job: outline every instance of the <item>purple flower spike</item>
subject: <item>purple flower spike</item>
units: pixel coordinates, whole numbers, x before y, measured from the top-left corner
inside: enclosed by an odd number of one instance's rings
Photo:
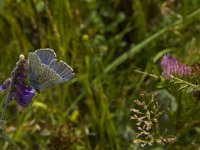
[[[6,80],[0,87],[0,91],[6,89],[10,84],[9,96],[8,101],[13,100],[11,99],[16,99],[19,104],[23,107],[29,106],[28,105],[31,101],[34,95],[35,91],[35,90],[30,87],[27,85],[26,85],[25,81],[27,77],[28,63],[24,56],[22,55],[20,55],[20,59],[19,60],[16,64],[16,66],[12,72],[12,77]]]
[[[161,62],[161,67],[163,71],[162,74],[165,78],[168,78],[173,75],[177,75],[181,76],[188,75],[192,74],[192,68],[189,66],[187,66],[177,61],[176,58],[172,56],[171,58],[169,54],[166,55],[164,55]]]

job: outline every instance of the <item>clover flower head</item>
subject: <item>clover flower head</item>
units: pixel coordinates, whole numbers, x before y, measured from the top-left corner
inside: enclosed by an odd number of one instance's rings
[[[180,63],[182,62],[176,61],[178,60],[174,57],[172,56],[171,58],[169,54],[165,55],[164,55],[161,62],[161,67],[163,71],[162,74],[165,78],[168,78],[173,75],[177,75],[181,76],[188,75],[192,74],[192,68],[189,66],[185,66],[187,65]]]
[[[24,56],[25,55],[20,55],[19,61],[16,64],[16,66],[12,72],[12,74],[11,78],[9,78],[1,85],[0,86],[0,91],[1,91],[9,87],[8,101],[13,100],[11,99],[16,99],[19,104],[23,107],[29,106],[28,105],[31,101],[34,95],[35,91],[35,90],[30,87],[27,85],[26,85],[25,81],[27,78],[28,63]]]

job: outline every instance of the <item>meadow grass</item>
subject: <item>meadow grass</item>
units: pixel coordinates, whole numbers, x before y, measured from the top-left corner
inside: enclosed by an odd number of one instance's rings
[[[54,49],[57,54],[58,59],[65,60],[74,70],[75,76],[72,80],[51,89],[45,90],[35,96],[33,104],[25,109],[20,109],[14,100],[9,106],[5,129],[10,137],[23,149],[31,150],[34,149],[52,149],[97,150],[130,150],[139,149],[137,144],[133,144],[133,123],[130,119],[130,110],[133,105],[133,99],[137,99],[141,91],[145,91],[152,92],[157,90],[158,80],[134,72],[134,70],[140,68],[145,71],[158,75],[160,74],[159,65],[160,58],[165,54],[172,51],[178,56],[184,58],[188,63],[192,63],[199,58],[199,30],[200,2],[196,0],[191,1],[187,0],[171,2],[156,0],[145,1],[135,0],[126,1],[122,0],[109,0],[105,1],[89,0],[76,1],[62,0],[58,1],[44,0],[5,0],[0,2],[0,67],[1,81],[9,77],[11,72],[21,53],[27,56],[29,52],[48,47]],[[194,137],[189,134],[193,124],[189,124],[186,131],[177,127],[176,135],[180,136],[186,144],[188,149],[195,148],[189,143],[195,139],[195,144],[200,146],[198,138],[199,134]],[[172,149],[176,146],[176,149],[183,149],[181,141],[167,148]],[[3,141],[0,142],[2,149],[6,149],[10,146]],[[198,111],[199,106],[196,106],[194,110],[184,115],[189,115]],[[180,119],[182,125],[185,120],[182,113]],[[0,95],[3,103],[5,91]],[[199,118],[195,122],[199,124]],[[162,145],[157,147],[162,149]],[[191,103],[191,108],[194,104],[195,103]],[[178,94],[174,91],[174,95]],[[187,99],[187,96],[182,99]]]

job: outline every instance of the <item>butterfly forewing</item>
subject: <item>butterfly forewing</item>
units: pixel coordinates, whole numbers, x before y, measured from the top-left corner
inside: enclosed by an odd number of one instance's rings
[[[45,49],[40,49],[35,51],[34,54],[35,54],[40,58],[41,62],[42,63],[48,65],[50,64],[52,60],[56,58],[56,54],[55,53],[52,49],[47,48]]]
[[[41,75],[42,69],[41,62],[37,55],[36,55],[33,53],[29,53],[29,77],[30,84],[36,89],[40,89],[40,85],[38,81]]]

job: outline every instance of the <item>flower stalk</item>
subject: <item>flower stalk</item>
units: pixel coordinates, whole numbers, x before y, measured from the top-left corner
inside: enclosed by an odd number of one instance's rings
[[[19,61],[16,64],[16,66],[12,72],[12,73],[11,77],[6,80],[1,86],[0,84],[0,91],[4,90],[7,88],[8,88],[8,92],[6,98],[1,107],[0,126],[0,136],[11,145],[15,148],[15,149],[20,150],[20,149],[4,131],[3,126],[5,119],[6,111],[9,103],[12,99],[16,99],[19,104],[23,107],[26,107],[31,101],[35,93],[35,90],[30,87],[26,85],[25,81],[27,77],[28,63],[24,56],[25,55],[20,55]]]

